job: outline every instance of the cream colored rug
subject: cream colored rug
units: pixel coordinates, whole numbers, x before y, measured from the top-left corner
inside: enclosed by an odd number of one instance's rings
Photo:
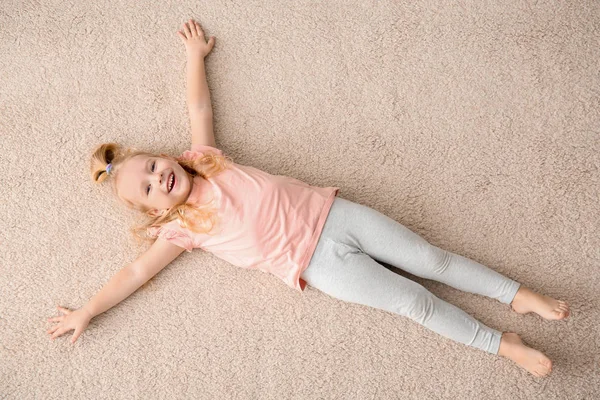
[[[385,1],[304,1],[184,2],[11,0],[0,3],[0,241],[0,399],[462,399],[590,399],[600,397],[600,271],[599,175],[600,157],[600,5],[598,1],[407,2]],[[547,378],[536,378],[510,361],[452,341],[398,315],[334,299],[311,287],[299,295],[272,275],[236,268],[201,250],[185,253],[129,298],[96,318],[73,346],[70,332],[51,342],[46,332],[58,305],[79,309],[119,270],[143,252],[126,230],[136,218],[110,194],[109,186],[93,185],[88,168],[90,151],[101,142],[111,141],[176,156],[191,146],[185,94],[185,50],[176,32],[192,17],[217,41],[205,64],[213,103],[217,145],[237,162],[321,186],[340,186],[340,197],[373,207],[407,226],[433,244],[482,263],[531,288],[570,303],[572,312],[570,320],[548,322],[535,314],[518,315],[499,302],[401,272],[489,326],[521,334],[523,341],[551,357],[555,368]]]

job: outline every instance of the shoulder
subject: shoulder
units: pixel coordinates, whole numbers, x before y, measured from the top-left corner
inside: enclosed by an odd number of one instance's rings
[[[165,224],[158,226],[152,226],[147,229],[148,236],[152,238],[159,238],[173,243],[180,247],[182,247],[190,253],[194,247],[194,242],[192,238],[188,233],[187,229],[181,227],[176,219]]]
[[[213,153],[219,155],[223,155],[223,151],[215,147],[205,145],[201,144],[193,144],[189,150],[183,152],[180,158],[185,159],[194,159],[198,157],[209,153]]]
[[[154,225],[147,228],[147,232],[150,237],[156,237],[163,236],[168,233],[182,231],[182,229],[179,225],[178,220],[174,220],[161,225]]]

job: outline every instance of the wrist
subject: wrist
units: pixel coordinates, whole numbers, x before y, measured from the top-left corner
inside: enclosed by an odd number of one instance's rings
[[[187,62],[204,62],[204,58],[205,58],[201,53],[197,52],[190,52],[186,53]]]
[[[94,318],[95,316],[94,312],[89,307],[89,302],[88,304],[84,305],[81,309],[88,314],[90,319]]]

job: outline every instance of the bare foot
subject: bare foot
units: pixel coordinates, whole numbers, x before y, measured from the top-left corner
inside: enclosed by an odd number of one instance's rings
[[[554,299],[550,297],[537,293],[530,289],[522,285],[521,285],[511,304],[512,309],[516,312],[522,314],[526,314],[530,312],[534,312],[544,318],[550,320],[559,320],[567,318],[570,314],[570,310],[568,304],[563,301]]]
[[[524,345],[518,334],[511,332],[504,332],[502,335],[501,342],[498,354],[499,355],[510,359],[529,372],[538,377],[543,377],[549,374],[552,369],[552,362],[549,358],[539,351]]]

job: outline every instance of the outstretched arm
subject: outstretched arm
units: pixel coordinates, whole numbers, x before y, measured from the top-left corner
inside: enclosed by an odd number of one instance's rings
[[[53,326],[46,332],[52,335],[52,340],[71,330],[75,330],[71,340],[73,344],[87,327],[91,319],[111,308],[129,296],[181,254],[185,249],[158,237],[151,247],[134,261],[116,273],[90,301],[81,308],[74,310],[70,310],[63,307],[58,307],[65,315],[52,318],[48,320],[60,323]]]
[[[184,31],[177,31],[186,48],[187,58],[187,100],[190,119],[192,141],[192,145],[197,144],[201,144],[216,147],[213,129],[213,115],[209,89],[207,84],[204,59],[213,48],[215,40],[213,35],[206,44],[203,31],[197,22],[190,20],[189,25],[184,23]]]

